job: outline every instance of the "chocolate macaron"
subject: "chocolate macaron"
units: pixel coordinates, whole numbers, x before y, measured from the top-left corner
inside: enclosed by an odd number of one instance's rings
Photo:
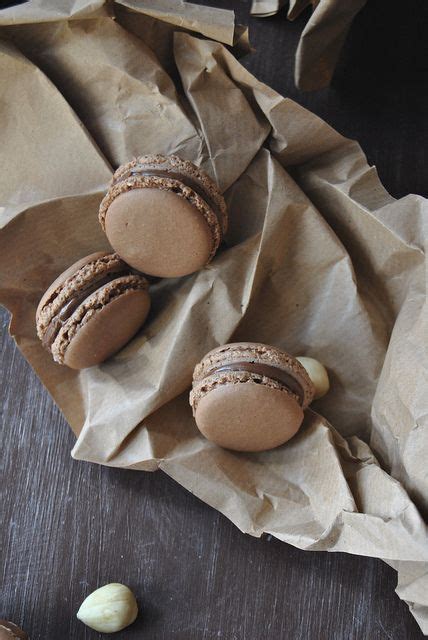
[[[146,155],[135,159],[117,169],[112,179],[109,190],[100,205],[99,220],[113,249],[131,266],[147,274],[159,277],[176,277],[193,273],[208,263],[216,253],[227,227],[227,214],[225,202],[217,186],[208,175],[189,161],[183,160],[176,156]]]
[[[23,631],[20,627],[11,622],[6,620],[0,619],[0,640],[29,640],[27,633]]]
[[[274,448],[286,442],[296,434],[303,420],[304,410],[314,398],[314,385],[305,369],[296,358],[274,347],[257,343],[234,343],[219,347],[208,353],[195,368],[190,401],[198,428],[206,438],[225,448],[240,451],[260,451]]]
[[[101,363],[116,352],[127,343],[144,323],[150,308],[150,302],[147,279],[140,274],[135,274],[132,270],[117,254],[98,252],[81,259],[70,267],[56,279],[43,296],[36,311],[36,323],[37,333],[43,344],[51,353],[55,361],[75,369],[81,369]]]

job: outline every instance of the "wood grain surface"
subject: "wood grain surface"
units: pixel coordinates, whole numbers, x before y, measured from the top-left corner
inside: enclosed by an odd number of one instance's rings
[[[112,469],[71,460],[70,453],[74,437],[56,407],[7,334],[8,313],[1,311],[1,375],[0,580],[0,615],[23,625],[33,640],[90,640],[103,637],[80,623],[74,615],[85,596],[98,586],[111,581],[125,582],[135,591],[142,611],[135,625],[114,637],[150,640],[415,640],[423,637],[406,606],[395,594],[396,573],[381,561],[342,554],[303,552],[269,537],[258,539],[243,535],[230,522],[160,472],[153,474]],[[247,68],[273,87],[316,112],[344,134],[359,140],[371,163],[376,163],[383,183],[395,197],[411,192],[427,194],[428,100],[428,68],[426,47],[427,1],[407,2],[405,15],[402,2],[370,0],[353,25],[332,88],[312,94],[300,94],[292,81],[295,47],[309,13],[292,24],[285,20],[285,13],[266,20],[248,19],[249,1],[212,1],[203,3],[236,8],[240,21],[250,21],[252,41],[258,52],[243,61]]]

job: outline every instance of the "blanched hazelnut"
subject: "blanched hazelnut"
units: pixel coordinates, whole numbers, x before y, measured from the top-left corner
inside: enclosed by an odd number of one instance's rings
[[[315,394],[314,399],[322,398],[328,391],[330,387],[328,374],[326,368],[316,359],[309,357],[300,356],[296,358],[303,366],[306,370],[315,388]]]
[[[126,586],[118,583],[110,583],[96,590],[87,597],[83,602],[77,614],[77,618],[88,626],[97,631],[104,633],[111,633],[120,631],[134,622],[138,613],[138,606],[134,595],[130,589]]]

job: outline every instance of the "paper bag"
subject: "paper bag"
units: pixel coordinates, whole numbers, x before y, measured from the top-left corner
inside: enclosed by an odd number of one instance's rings
[[[78,437],[72,454],[76,458],[124,468],[163,471],[232,520],[242,531],[258,536],[266,532],[302,549],[340,551],[383,558],[399,571],[398,591],[424,630],[428,631],[427,531],[421,513],[427,506],[426,464],[427,451],[426,336],[425,260],[427,200],[413,195],[397,201],[386,193],[356,142],[345,139],[317,117],[253,78],[221,44],[190,35],[187,28],[171,37],[167,59],[179,75],[174,83],[144,39],[146,3],[126,2],[141,19],[131,30],[114,20],[100,3],[62,4],[41,2],[31,8],[23,6],[3,11],[0,77],[4,99],[0,106],[4,126],[1,154],[11,171],[0,173],[1,212],[0,253],[0,300],[12,313],[11,334],[58,404]],[[36,338],[34,315],[38,300],[51,281],[76,258],[108,246],[97,219],[98,206],[114,167],[133,155],[154,152],[179,154],[202,166],[220,184],[228,204],[230,224],[224,247],[208,267],[186,278],[161,281],[152,287],[153,309],[144,329],[110,361],[79,373],[55,364]],[[233,340],[266,341],[297,355],[315,356],[327,366],[331,377],[331,393],[313,404],[298,435],[285,445],[262,454],[236,453],[220,449],[203,438],[194,424],[188,398],[193,366],[211,348]],[[165,3],[151,3],[148,19],[164,20]]]

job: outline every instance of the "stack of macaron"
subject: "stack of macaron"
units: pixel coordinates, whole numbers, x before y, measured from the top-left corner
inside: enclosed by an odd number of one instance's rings
[[[211,178],[191,162],[174,156],[151,155],[137,158],[118,168],[100,205],[99,220],[113,249],[111,253],[94,253],[79,260],[60,275],[50,286],[41,299],[36,312],[37,334],[56,362],[78,370],[99,364],[118,351],[140,330],[150,311],[149,277],[179,277],[194,273],[212,260],[218,250],[227,228],[227,212],[224,198]],[[328,376],[323,366],[310,358],[295,358],[272,346],[256,343],[235,343],[219,347],[207,354],[195,368],[190,401],[197,426],[206,438],[223,447],[239,451],[259,451],[274,448],[289,440],[299,429],[306,409],[313,400],[328,391]]]

